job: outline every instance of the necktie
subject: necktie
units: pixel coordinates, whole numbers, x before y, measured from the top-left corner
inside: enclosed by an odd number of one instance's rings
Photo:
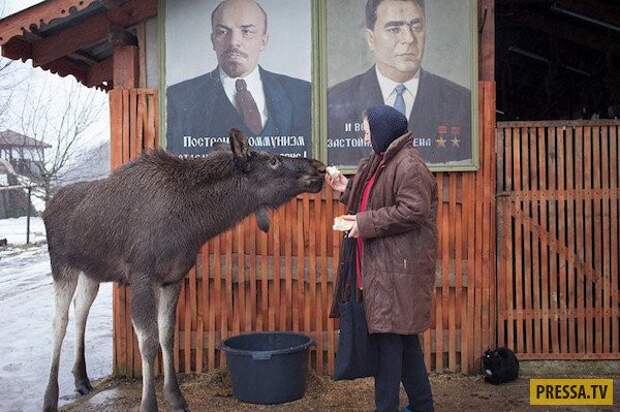
[[[252,133],[257,134],[261,132],[262,128],[262,124],[261,117],[254,99],[251,94],[247,89],[247,85],[244,79],[237,79],[235,85],[237,91],[235,98],[237,109],[241,115],[245,124]]]
[[[407,117],[406,111],[406,107],[404,99],[403,94],[406,89],[406,87],[402,84],[400,84],[395,87],[396,97],[393,107]]]

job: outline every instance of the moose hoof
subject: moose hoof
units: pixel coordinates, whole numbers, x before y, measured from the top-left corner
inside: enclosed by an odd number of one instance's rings
[[[83,396],[89,393],[93,390],[93,388],[90,382],[86,381],[78,384],[76,384],[76,390],[79,394]]]

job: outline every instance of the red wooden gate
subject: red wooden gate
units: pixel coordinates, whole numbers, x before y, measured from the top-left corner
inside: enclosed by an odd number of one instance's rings
[[[619,220],[619,195],[620,191],[618,155],[620,122],[603,121],[564,122],[498,123],[497,129],[498,289],[498,343],[513,348],[521,359],[620,359],[618,254]]]

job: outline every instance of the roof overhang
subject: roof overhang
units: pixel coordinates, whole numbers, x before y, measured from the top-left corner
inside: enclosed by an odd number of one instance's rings
[[[63,77],[71,74],[84,85],[108,90],[112,87],[113,77],[113,55],[114,47],[136,41],[134,26],[150,17],[157,16],[157,0],[48,0],[0,20],[0,44],[3,56],[11,59],[24,61],[31,59],[34,67],[40,67]]]

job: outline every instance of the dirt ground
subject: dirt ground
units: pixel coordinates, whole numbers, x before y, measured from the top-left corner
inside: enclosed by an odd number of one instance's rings
[[[226,370],[215,370],[202,375],[179,375],[182,390],[193,412],[223,412],[254,411],[293,412],[318,411],[374,411],[372,378],[353,381],[335,382],[326,376],[308,375],[306,395],[303,399],[285,404],[269,406],[242,403],[233,398],[231,385]],[[529,379],[520,377],[517,381],[498,386],[488,385],[480,376],[444,375],[432,374],[431,379],[436,411],[455,411],[459,412],[480,411],[498,412],[509,411],[618,411],[620,398],[620,379],[614,379],[614,406],[605,408],[587,407],[534,407],[529,405]],[[141,382],[135,381],[106,379],[96,383],[94,392],[61,409],[65,412],[106,412],[137,411],[141,394]],[[162,381],[158,379],[158,397],[160,410],[167,412],[171,411],[162,396]],[[401,389],[401,406],[405,406],[407,401],[405,393]]]

